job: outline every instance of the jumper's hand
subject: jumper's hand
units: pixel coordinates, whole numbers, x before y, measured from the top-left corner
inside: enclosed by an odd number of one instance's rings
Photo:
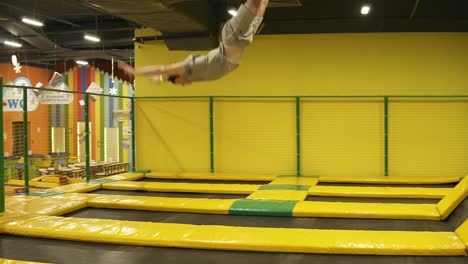
[[[145,75],[155,82],[160,83],[164,82],[165,80],[169,80],[175,84],[186,85],[192,84],[190,83],[192,82],[185,77],[185,67],[183,62],[176,63],[168,65],[162,65],[148,66],[140,68],[135,70],[134,68],[129,65],[122,62],[118,62],[118,67],[124,71],[127,75],[133,76],[136,74]]]
[[[126,63],[121,61],[118,61],[117,64],[118,68],[124,71],[124,73],[128,75],[130,77],[134,77],[135,75],[135,69],[133,67]]]

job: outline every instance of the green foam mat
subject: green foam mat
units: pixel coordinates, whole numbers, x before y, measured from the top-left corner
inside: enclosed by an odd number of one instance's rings
[[[245,199],[239,199],[230,207],[229,212],[230,215],[258,216],[287,216],[291,217],[293,214],[293,210],[298,201],[276,200],[267,200]]]
[[[307,185],[289,184],[266,184],[268,185],[263,185],[257,190],[290,190],[307,191],[310,189],[311,185]]]

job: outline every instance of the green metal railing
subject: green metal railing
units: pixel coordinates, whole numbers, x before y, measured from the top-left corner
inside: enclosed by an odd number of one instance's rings
[[[389,144],[388,140],[389,136],[388,110],[388,103],[389,105],[388,97],[384,97],[384,175],[387,176],[389,175],[389,171],[388,165],[389,167],[389,160],[388,162],[389,156],[388,158],[389,153],[388,146],[389,148]]]
[[[91,172],[90,163],[91,158],[90,151],[90,133],[89,120],[90,122],[89,115],[89,96],[88,94],[84,94],[84,100],[85,104],[84,106],[85,110],[84,112],[85,132],[85,150],[86,154],[85,158],[86,168],[86,182],[89,183],[90,179]]]
[[[300,176],[301,174],[301,121],[301,114],[300,109],[301,111],[300,104],[300,97],[296,97],[296,176]]]
[[[29,151],[28,124],[28,90],[24,86],[23,91],[23,148],[24,146],[23,153],[24,161],[23,166],[24,164],[24,171],[23,169],[24,174],[23,176],[25,183],[25,194],[29,196]],[[3,114],[2,117],[3,119]]]
[[[209,103],[210,147],[209,153],[210,157],[210,172],[215,172],[215,167],[214,162],[215,158],[214,145],[214,111],[213,106],[217,99],[291,99],[295,100],[296,123],[296,176],[302,176],[301,161],[301,118],[301,99],[382,99],[384,111],[383,119],[384,123],[384,132],[383,139],[384,143],[383,160],[384,167],[383,172],[385,176],[389,175],[389,104],[390,99],[417,99],[440,98],[454,99],[457,98],[468,98],[468,95],[326,95],[304,96],[228,96],[220,95],[218,96],[158,96],[136,97],[133,100],[156,99],[166,100],[181,99],[207,99]]]
[[[90,130],[89,121],[90,120],[89,113],[89,96],[93,95],[105,97],[129,99],[131,102],[130,118],[132,130],[131,138],[132,144],[131,154],[132,160],[130,167],[132,171],[136,171],[135,130],[135,97],[111,95],[64,90],[57,91],[56,89],[45,88],[41,88],[41,91],[46,91],[75,94],[82,94],[84,98],[84,117],[85,129],[84,133],[85,141],[85,160],[86,182],[90,182],[91,168]],[[29,154],[28,111],[28,91],[32,89],[38,89],[34,87],[25,86],[3,85],[3,79],[0,75],[0,90],[1,88],[0,98],[3,102],[3,88],[12,89],[23,89],[23,136],[24,176],[24,186],[25,194],[28,196],[30,191],[29,184],[30,173],[29,168]],[[4,157],[0,161],[1,174],[0,175],[0,212],[4,211],[4,198],[5,194],[4,189],[5,185],[4,164]],[[0,151],[4,156],[4,141],[1,139],[0,146]],[[2,117],[0,120],[0,125],[3,129],[3,106],[1,111]]]
[[[5,186],[4,182],[5,176],[4,152],[4,141],[3,136],[2,134],[2,138],[0,141],[0,151],[2,156],[0,159],[0,208],[0,212],[4,212],[5,210]],[[4,77],[0,76],[0,98],[3,105],[3,78]],[[2,109],[1,111],[2,115],[0,118],[0,126],[3,132],[4,125],[3,127],[3,106],[2,104]]]
[[[82,94],[84,98],[84,117],[85,129],[84,134],[85,144],[86,182],[90,182],[91,168],[90,142],[89,109],[90,100],[89,96],[93,95],[106,97],[130,99],[131,103],[130,109],[131,129],[131,136],[132,148],[130,153],[132,162],[130,167],[132,171],[136,171],[136,118],[136,104],[138,100],[149,99],[207,99],[209,104],[209,139],[210,171],[215,173],[215,130],[214,105],[217,99],[290,99],[295,103],[296,159],[296,175],[301,177],[301,121],[303,117],[301,111],[301,107],[302,99],[379,99],[383,100],[384,116],[383,114],[384,128],[384,151],[383,156],[384,170],[383,172],[385,176],[389,176],[389,111],[390,99],[417,98],[415,99],[434,98],[468,98],[468,95],[360,95],[328,95],[306,96],[161,96],[141,97],[117,96],[102,94],[88,93],[77,91],[60,91],[61,93]],[[3,85],[3,80],[0,75],[0,87],[2,91],[0,95],[3,102],[3,88],[18,88],[23,90],[23,113],[24,167],[25,193],[29,195],[29,148],[28,144],[29,140],[28,131],[28,90],[37,88],[24,86]],[[1,184],[0,207],[0,211],[4,211],[4,159],[0,159],[1,174],[0,179]],[[2,139],[0,143],[0,152],[4,153],[4,143]],[[58,92],[55,89],[41,88],[44,91]],[[0,126],[3,126],[3,118],[0,118]]]
[[[215,169],[214,160],[214,101],[213,97],[210,97],[209,105],[210,121],[210,172],[213,173]]]

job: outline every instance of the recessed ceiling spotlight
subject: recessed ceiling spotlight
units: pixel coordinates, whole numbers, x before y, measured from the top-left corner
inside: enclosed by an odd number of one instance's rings
[[[81,60],[77,60],[76,63],[80,65],[84,65],[82,66],[88,65],[88,62],[86,61]]]
[[[365,5],[361,7],[361,14],[364,15],[368,15],[370,11],[371,8],[370,5]]]
[[[22,20],[22,22],[27,24],[35,26],[40,27],[44,26],[44,23],[37,20],[31,18],[23,17]]]
[[[19,42],[9,41],[7,40],[3,42],[4,44],[10,46],[19,48],[22,47],[22,44],[18,43]]]
[[[98,39],[98,37],[86,34],[84,35],[84,39],[94,42],[99,42],[101,41],[99,37]]]

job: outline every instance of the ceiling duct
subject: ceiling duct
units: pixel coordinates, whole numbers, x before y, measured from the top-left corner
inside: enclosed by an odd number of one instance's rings
[[[298,7],[302,6],[300,0],[270,0],[269,3],[268,7],[270,8],[285,7]]]
[[[209,27],[210,6],[207,0],[192,1],[188,0],[141,0],[137,1],[117,0],[82,0],[81,2],[93,7],[135,22],[144,26],[153,28],[159,31],[164,32],[176,33],[181,32],[195,32],[208,31]]]

